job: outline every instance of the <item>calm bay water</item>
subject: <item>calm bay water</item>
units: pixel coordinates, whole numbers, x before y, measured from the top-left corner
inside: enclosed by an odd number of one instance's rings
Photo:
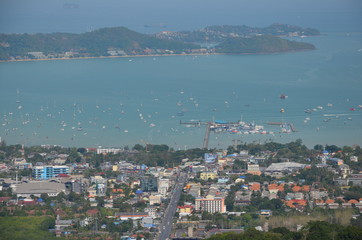
[[[233,138],[244,142],[263,141],[289,142],[301,138],[305,144],[311,147],[316,144],[332,144],[343,145],[362,144],[362,111],[357,106],[362,104],[362,33],[337,33],[333,32],[322,36],[297,40],[310,42],[316,45],[317,50],[313,51],[267,55],[224,55],[90,59],[59,61],[13,62],[0,64],[0,112],[1,116],[0,135],[8,144],[19,143],[28,145],[41,144],[57,144],[65,146],[132,146],[137,143],[167,144],[177,149],[182,148],[201,147],[205,128],[189,128],[179,124],[180,120],[185,121],[194,120],[209,121],[214,120],[235,121],[241,119],[248,122],[264,125],[267,131],[274,131],[272,135],[211,134],[210,147],[224,147],[232,144]],[[293,123],[299,132],[281,135],[278,127],[265,125],[269,121],[284,121]],[[319,106],[324,108],[307,115],[303,110],[316,108]],[[280,93],[290,96],[284,100],[279,98]],[[281,108],[285,109],[284,113],[279,112]]]

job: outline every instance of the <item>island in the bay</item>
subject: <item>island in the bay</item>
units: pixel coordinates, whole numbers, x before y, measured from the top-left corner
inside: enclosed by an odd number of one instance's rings
[[[296,37],[303,38],[309,36],[314,36],[320,34],[318,30],[296,26],[283,24],[273,24],[267,27],[261,28],[242,26],[232,26],[228,25],[218,26],[212,26],[197,30],[176,32],[170,31],[163,31],[153,35],[139,33],[123,27],[104,28],[80,34],[68,33],[59,33],[15,34],[0,34],[0,60],[7,61],[42,59],[97,57],[149,55],[188,54],[209,54],[213,53],[228,54],[261,54],[278,53],[294,51],[311,50],[315,49],[314,45],[305,42],[288,40],[281,37]]]

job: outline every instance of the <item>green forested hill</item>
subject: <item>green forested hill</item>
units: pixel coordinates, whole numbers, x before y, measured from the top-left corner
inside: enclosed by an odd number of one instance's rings
[[[248,38],[232,38],[228,39],[216,47],[216,51],[220,53],[233,54],[244,54],[267,53],[273,53],[293,51],[304,50],[311,50],[315,49],[314,45],[308,43],[292,41],[284,39],[274,36],[266,35],[261,36],[256,36]]]
[[[79,57],[92,56],[108,56],[110,49],[122,50],[127,54],[142,54],[147,49],[169,50],[175,53],[180,53],[192,49],[198,48],[197,45],[170,40],[162,39],[157,39],[156,37],[132,31],[123,27],[117,27],[113,28],[105,28],[81,34],[60,33],[42,34],[0,34],[0,59],[4,60],[17,57],[29,56],[28,52],[42,52],[46,55],[53,55],[56,57],[62,57],[56,54],[62,54],[66,52],[75,52]]]
[[[93,31],[80,34],[65,33],[35,34],[0,34],[0,60],[44,59],[82,57],[116,56],[129,55],[177,54],[186,53],[211,53],[216,52],[229,54],[252,53],[268,53],[307,50],[316,49],[312,44],[297,42],[279,38],[275,35],[279,34],[284,35],[296,34],[297,37],[303,34],[316,35],[320,33],[316,30],[287,25],[275,24],[265,28],[253,28],[245,26],[213,26],[191,32],[173,32],[165,31],[155,35],[142,34],[123,27],[104,28]],[[217,47],[208,49],[201,49],[200,43],[215,42],[219,44]]]

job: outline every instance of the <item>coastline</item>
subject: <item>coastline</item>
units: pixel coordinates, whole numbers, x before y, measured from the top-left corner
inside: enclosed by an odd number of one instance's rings
[[[138,57],[136,58],[143,57],[161,57],[166,56],[164,57],[175,56],[198,56],[203,55],[201,56],[208,55],[223,55],[219,53],[191,53],[189,54],[162,54],[142,55],[133,55],[113,56],[108,56],[88,57],[76,57],[50,58],[30,59],[9,60],[0,60],[0,63],[13,62],[23,62],[40,61],[44,61],[63,60],[72,60],[91,59],[100,59],[119,58],[127,58]]]
[[[218,55],[258,55],[273,54],[292,53],[299,52],[312,51],[318,49],[316,48],[314,49],[292,50],[291,51],[271,52],[249,53],[214,53],[216,52],[210,53],[201,53],[169,54],[162,54],[140,55],[133,55],[113,56],[109,56],[87,57],[72,57],[54,58],[50,58],[30,59],[8,60],[0,60],[0,63],[15,62],[21,62],[42,61],[67,60],[71,60],[92,59],[99,59],[120,58],[128,58],[137,57],[135,58],[144,57],[160,57],[181,56],[197,56]]]

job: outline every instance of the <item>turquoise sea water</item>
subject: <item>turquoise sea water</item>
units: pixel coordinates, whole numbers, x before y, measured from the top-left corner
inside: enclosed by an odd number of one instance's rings
[[[260,141],[288,142],[301,138],[305,144],[311,147],[316,144],[332,144],[343,145],[362,144],[362,110],[357,107],[362,104],[362,33],[333,33],[297,40],[314,43],[318,50],[313,51],[266,55],[223,55],[125,58],[68,60],[0,63],[0,135],[8,144],[19,143],[28,145],[41,144],[57,144],[65,146],[132,146],[137,143],[167,144],[177,149],[182,148],[201,147],[205,128],[188,128],[184,125],[180,125],[179,121],[197,120],[206,121],[216,120],[235,121],[241,118],[245,121],[263,125],[267,131],[273,131],[274,135],[211,134],[209,147],[225,147],[232,144],[234,138],[245,142]],[[279,134],[280,128],[266,125],[268,121],[283,121],[293,123],[299,132],[287,134]],[[304,113],[304,109],[318,109],[311,114]],[[279,98],[279,94],[285,94],[289,97],[284,100]],[[281,108],[285,109],[284,113],[279,112]],[[179,116],[182,110],[183,116]]]

